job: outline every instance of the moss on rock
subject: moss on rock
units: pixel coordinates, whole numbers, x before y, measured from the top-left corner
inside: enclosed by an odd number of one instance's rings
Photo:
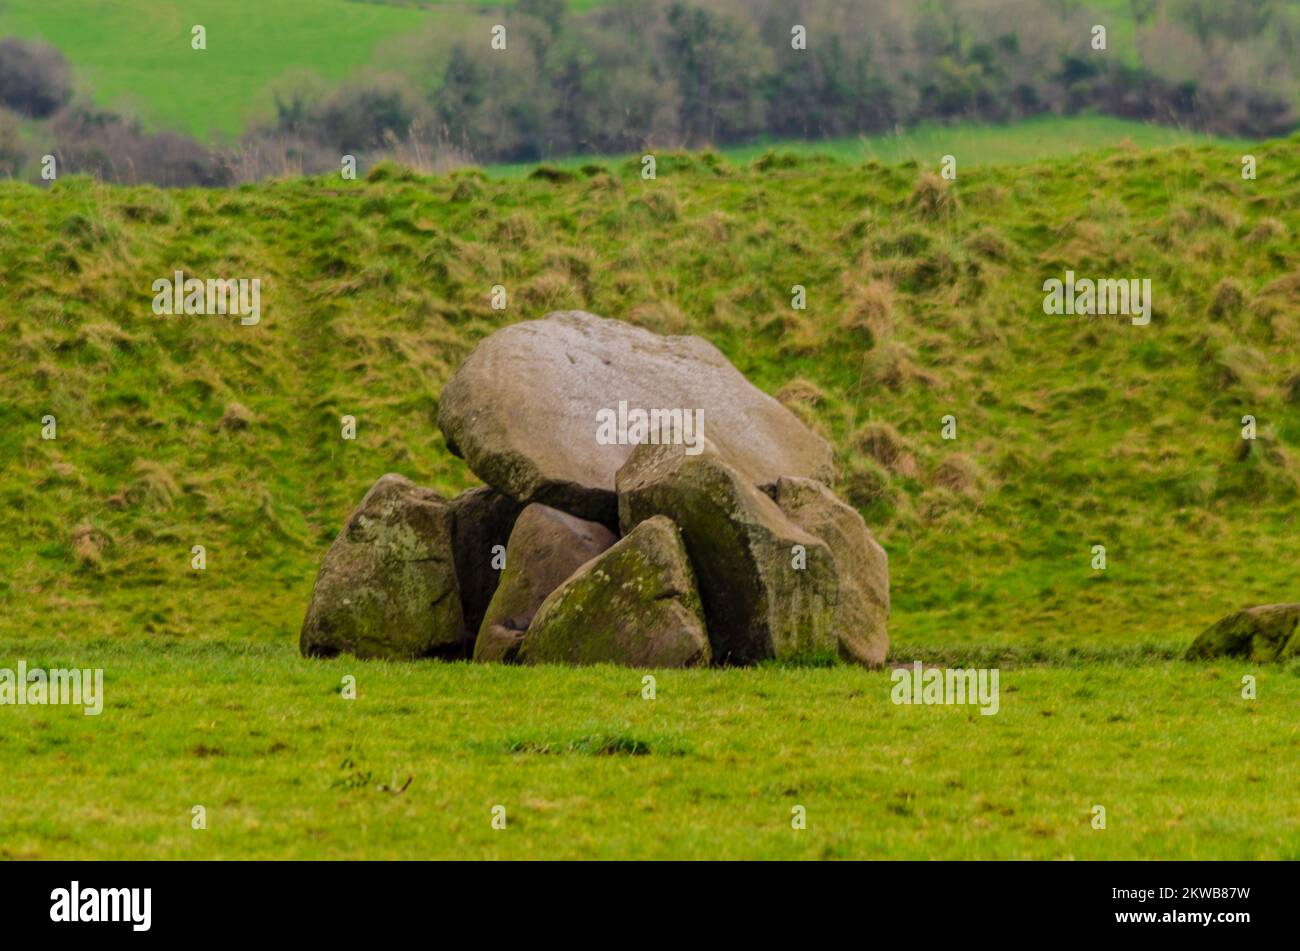
[[[506,549],[506,562],[500,581],[484,616],[473,651],[474,660],[481,662],[514,662],[523,637],[542,601],[579,567],[614,544],[616,536],[601,524],[576,517],[547,506],[535,503],[526,507],[516,521]]]
[[[1300,603],[1255,606],[1239,611],[1220,620],[1200,634],[1187,651],[1186,659],[1195,660],[1222,657],[1242,658],[1259,662],[1271,662],[1300,657]]]
[[[780,509],[796,524],[828,545],[833,555],[839,580],[840,608],[836,623],[836,634],[840,658],[872,668],[883,666],[888,650],[887,620],[890,606],[887,556],[857,511],[839,499],[822,483],[810,479],[783,477],[769,490]]]
[[[448,502],[432,490],[418,486],[401,475],[387,474],[377,481],[351,516],[327,553],[317,577],[300,636],[300,651],[306,656],[333,656],[344,652],[365,658],[407,659],[425,656],[464,655],[466,637],[453,554],[454,517]]]
[[[703,613],[691,565],[677,527],[668,517],[659,516],[643,521],[615,545],[579,568],[565,583],[549,595],[537,612],[519,650],[519,659],[524,663],[615,664],[637,667],[664,668],[708,665],[711,655]]]
[[[679,525],[696,575],[715,659],[728,664],[749,664],[768,659],[790,660],[803,656],[824,656],[836,653],[835,624],[839,601],[838,581],[830,547],[789,520],[772,500],[726,462],[715,446],[706,439],[700,454],[687,454],[682,446],[641,444],[617,474],[620,522],[625,533],[654,515],[668,515]]]

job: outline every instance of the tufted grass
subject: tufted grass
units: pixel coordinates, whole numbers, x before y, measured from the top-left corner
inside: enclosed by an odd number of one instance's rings
[[[1216,618],[1245,604],[1295,599],[1299,470],[1297,246],[1300,170],[1296,139],[1257,146],[1261,179],[1242,183],[1235,153],[1224,149],[1114,150],[1095,157],[961,174],[953,217],[925,217],[938,179],[913,166],[853,165],[796,157],[740,168],[714,156],[662,156],[657,182],[641,182],[636,165],[566,181],[494,182],[469,173],[425,180],[383,168],[372,182],[311,180],[213,192],[104,187],[71,179],[48,190],[0,184],[0,340],[0,495],[10,516],[0,554],[0,600],[7,643],[52,637],[292,643],[320,557],[348,512],[380,474],[395,470],[450,494],[477,481],[445,448],[433,422],[441,386],[478,340],[506,322],[577,306],[667,332],[704,333],[761,387],[783,399],[838,447],[839,492],[859,507],[891,556],[892,640],[900,656],[953,649],[1149,648],[1173,654]],[[1152,323],[1043,315],[1041,282],[1070,268],[1082,275],[1151,277],[1156,301]],[[179,268],[193,274],[262,278],[262,322],[152,315],[151,282]],[[1260,438],[1246,445],[1240,437],[1242,415],[1256,416]],[[790,309],[789,287],[808,287],[808,310]],[[507,311],[489,306],[494,283],[510,289]],[[192,545],[207,547],[207,571],[190,571]],[[357,440],[340,438],[340,416],[357,417]],[[58,418],[58,440],[40,438],[45,414]],[[1095,544],[1107,546],[1107,570],[1091,568]],[[946,415],[957,418],[957,440],[940,438]]]

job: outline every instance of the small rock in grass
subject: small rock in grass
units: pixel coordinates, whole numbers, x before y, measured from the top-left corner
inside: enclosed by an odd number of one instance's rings
[[[1227,657],[1240,658],[1258,662],[1273,662],[1300,656],[1300,602],[1257,606],[1245,609],[1225,617],[1200,634],[1187,651],[1186,659],[1193,660]]]

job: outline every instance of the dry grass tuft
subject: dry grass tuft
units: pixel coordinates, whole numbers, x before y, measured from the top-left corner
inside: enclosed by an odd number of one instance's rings
[[[820,405],[825,398],[825,392],[814,383],[802,377],[798,377],[788,382],[775,394],[775,398],[787,407],[798,405],[813,407]]]
[[[865,332],[867,347],[875,347],[893,334],[893,288],[886,280],[874,280],[856,292],[842,321],[842,326],[847,329]]]
[[[71,545],[74,557],[84,567],[98,567],[102,562],[103,556],[112,543],[111,539],[103,532],[88,523],[83,523],[74,528],[71,537]]]
[[[863,381],[869,385],[883,386],[898,393],[914,383],[930,389],[940,388],[941,381],[939,377],[917,365],[914,351],[901,341],[889,340],[872,349],[865,357],[863,363]]]
[[[976,461],[964,454],[954,453],[945,458],[932,472],[929,480],[932,487],[946,490],[969,500],[977,500],[990,486],[990,478]]]
[[[927,172],[922,174],[908,200],[908,204],[921,218],[931,221],[949,221],[957,217],[961,210],[961,203],[955,191],[946,180],[936,174]]]
[[[1210,311],[1211,315],[1220,320],[1227,319],[1237,315],[1246,305],[1246,293],[1239,281],[1230,277],[1224,277],[1214,288],[1211,295]]]
[[[223,415],[218,422],[219,429],[226,431],[241,431],[250,428],[254,421],[253,415],[248,408],[237,402],[230,402],[226,407]]]
[[[919,471],[916,456],[907,440],[888,422],[871,422],[862,427],[855,435],[853,441],[855,448],[866,454],[891,474],[903,478],[915,478]]]

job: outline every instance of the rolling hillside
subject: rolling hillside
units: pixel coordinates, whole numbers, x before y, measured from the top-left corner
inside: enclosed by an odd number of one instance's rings
[[[391,470],[451,493],[476,481],[444,448],[433,421],[441,385],[479,339],[503,323],[574,307],[715,341],[754,382],[791,404],[839,447],[840,492],[858,505],[891,555],[894,658],[993,651],[1007,657],[1177,651],[1211,620],[1246,603],[1295,599],[1300,501],[1300,166],[1295,139],[1258,146],[1259,181],[1241,180],[1238,153],[1224,149],[1114,150],[1057,163],[965,171],[951,190],[927,169],[768,155],[743,168],[709,155],[661,156],[657,181],[642,181],[637,167],[542,172],[523,182],[492,182],[475,171],[424,180],[385,165],[367,181],[307,180],[216,192],[112,188],[73,178],[48,189],[0,184],[0,336],[0,476],[9,523],[0,556],[0,600],[8,640],[231,640],[289,646],[294,639],[320,555],[366,487]],[[1081,276],[1150,278],[1154,303],[1151,323],[1044,314],[1042,283],[1071,269]],[[262,322],[153,314],[151,284],[180,270],[200,276],[262,279]],[[490,287],[500,282],[511,295],[505,312],[490,308]],[[208,570],[190,571],[191,546],[207,547]],[[340,438],[340,416],[357,417],[356,441]],[[807,310],[790,308],[793,284],[807,287]],[[1240,438],[1245,414],[1258,419],[1258,440]],[[1096,544],[1107,547],[1107,570],[1090,567]],[[57,440],[41,438],[45,415],[57,417]],[[957,440],[940,438],[946,415],[957,419]]]
[[[0,733],[0,859],[101,858],[1300,858],[1295,666],[1174,660],[1206,624],[1242,604],[1297,599],[1300,495],[1300,138],[1253,146],[1260,178],[1243,182],[1238,149],[1113,150],[1023,166],[967,167],[950,188],[928,168],[768,154],[743,167],[709,154],[659,156],[657,180],[642,180],[639,165],[543,170],[506,182],[471,171],[427,179],[383,165],[366,180],[308,179],[216,191],[110,187],[70,178],[47,189],[0,182],[0,486],[6,519],[0,554],[0,666],[103,669],[102,716],[63,706],[5,707],[14,727]],[[301,659],[296,638],[320,556],[368,485],[392,469],[451,493],[475,481],[446,451],[434,424],[441,385],[479,339],[504,323],[577,306],[667,332],[703,334],[838,446],[839,491],[859,507],[891,555],[891,660],[1001,667],[1000,711],[891,703],[891,672],[845,667],[659,671],[657,699],[644,699],[642,670]],[[180,271],[199,277],[261,279],[261,320],[154,314],[153,284]],[[1151,280],[1151,321],[1044,314],[1044,280],[1077,275]],[[489,306],[493,284],[509,290],[504,312]],[[793,284],[807,288],[807,309],[790,307]],[[1245,414],[1257,418],[1258,439],[1240,438]],[[206,570],[191,570],[193,545],[206,547]],[[356,417],[356,440],[341,439],[342,416]],[[1258,699],[1243,700],[1244,676],[1259,679]],[[340,696],[343,677],[356,677],[357,700]]]

